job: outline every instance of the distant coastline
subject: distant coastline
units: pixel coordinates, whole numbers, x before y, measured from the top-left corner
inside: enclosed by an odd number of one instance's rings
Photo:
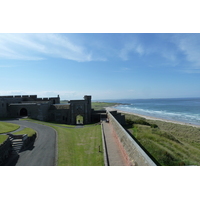
[[[156,120],[166,122],[173,123],[177,124],[190,126],[200,128],[200,125],[195,125],[195,124],[180,122],[182,121],[169,120],[161,118],[159,118],[151,116],[144,115],[136,113],[124,111],[119,109],[117,109],[115,108],[119,105],[113,105],[115,106],[107,107],[106,106],[106,110],[112,111],[115,110],[121,113],[132,115],[133,115],[145,118],[146,119],[152,120]]]

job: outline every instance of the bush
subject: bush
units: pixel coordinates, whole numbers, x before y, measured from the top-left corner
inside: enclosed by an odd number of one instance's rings
[[[135,122],[130,119],[126,119],[126,123],[127,125],[131,125],[131,127],[134,123]]]
[[[150,124],[151,128],[158,128],[158,125],[154,124]]]
[[[139,119],[135,121],[136,124],[147,125],[147,126],[151,126],[149,123],[142,119]]]

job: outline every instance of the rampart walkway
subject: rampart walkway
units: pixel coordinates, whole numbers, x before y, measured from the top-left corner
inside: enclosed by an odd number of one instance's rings
[[[103,127],[105,136],[105,140],[107,149],[108,157],[108,165],[111,166],[124,166],[128,165],[123,155],[119,145],[116,137],[110,126],[110,124],[103,121]]]

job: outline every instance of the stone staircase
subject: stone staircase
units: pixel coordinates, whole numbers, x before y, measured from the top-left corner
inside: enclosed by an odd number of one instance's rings
[[[27,135],[18,135],[8,134],[9,136],[10,142],[11,140],[12,148],[12,153],[15,154],[17,153],[17,155],[20,151],[23,145],[24,140],[27,138]]]

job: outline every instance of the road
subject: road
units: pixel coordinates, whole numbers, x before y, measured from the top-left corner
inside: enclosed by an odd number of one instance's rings
[[[52,166],[56,165],[56,153],[57,149],[56,144],[57,146],[56,139],[56,134],[55,130],[47,126],[27,121],[17,120],[9,120],[4,122],[7,122],[17,124],[21,126],[23,126],[34,129],[37,133],[37,137],[34,144],[34,148],[19,153],[19,158],[16,163],[15,165],[18,166]]]

